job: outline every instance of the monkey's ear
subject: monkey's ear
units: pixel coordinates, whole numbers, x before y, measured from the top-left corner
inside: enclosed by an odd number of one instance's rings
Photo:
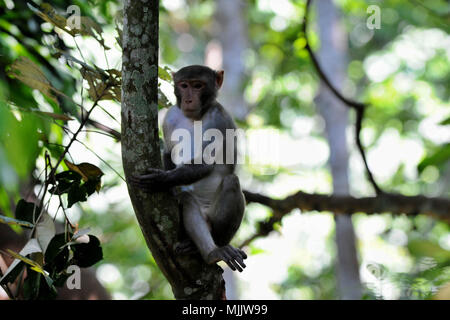
[[[220,89],[223,83],[224,75],[224,70],[218,70],[220,71],[216,71],[216,89]]]
[[[175,82],[175,78],[176,72],[171,72],[173,82]]]

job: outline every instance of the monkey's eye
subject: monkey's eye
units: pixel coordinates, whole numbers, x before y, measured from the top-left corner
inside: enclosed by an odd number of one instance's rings
[[[184,89],[188,88],[188,84],[186,83],[180,83],[179,86]]]
[[[192,86],[196,89],[202,89],[203,88],[203,84],[199,82],[200,83],[196,83]]]

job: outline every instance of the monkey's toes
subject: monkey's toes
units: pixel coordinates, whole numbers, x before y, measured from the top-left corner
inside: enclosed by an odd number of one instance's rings
[[[243,257],[241,254],[240,250],[235,248],[230,245],[226,246],[221,248],[220,247],[221,251],[222,260],[226,262],[229,267],[234,271],[238,270],[236,271],[242,272],[243,270],[246,266],[244,262],[243,261]]]

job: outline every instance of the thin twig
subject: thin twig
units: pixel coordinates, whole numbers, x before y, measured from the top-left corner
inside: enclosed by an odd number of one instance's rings
[[[58,192],[57,193],[60,203],[59,207],[61,207],[67,223],[74,229],[74,227],[72,223],[70,221],[67,215],[66,211],[64,207],[62,198],[60,193]],[[51,169],[52,171],[53,169],[51,162],[51,159],[48,153],[46,151],[45,153],[45,157],[46,161]],[[54,175],[49,178],[53,179],[53,182],[55,186],[55,191],[58,191],[58,187],[57,184],[56,180],[55,175]],[[56,219],[57,213],[57,211],[54,218],[55,219]]]
[[[305,47],[309,54],[315,68],[320,78],[333,93],[340,100],[346,105],[356,111],[355,138],[357,147],[361,155],[367,174],[369,180],[377,194],[383,194],[382,189],[378,185],[368,165],[364,149],[360,137],[361,130],[364,111],[368,105],[364,103],[352,100],[342,95],[332,84],[321,67],[314,53],[309,44],[309,40],[307,35],[307,31],[309,12],[309,7],[313,0],[307,0],[305,10],[304,21],[302,26],[302,30],[304,34],[306,44]]]
[[[101,161],[113,171],[117,174],[117,176],[125,182],[126,182],[125,178],[124,177],[120,175],[120,173],[111,166],[108,162],[103,159],[94,151],[84,143],[82,141],[78,140],[76,141],[81,144],[87,149],[91,152]]]
[[[93,130],[87,129],[86,130],[82,130],[82,132],[89,133],[94,133],[107,136],[108,137],[116,139],[116,137],[114,135],[110,134],[107,133],[102,131],[97,130]]]
[[[97,98],[92,106],[85,116],[80,120],[82,120],[79,127],[72,137],[69,143],[65,148],[63,152],[60,156],[55,166],[52,170],[50,174],[55,174],[57,168],[62,161],[65,155],[72,144],[76,139],[78,135],[81,131],[89,119],[89,117],[92,112],[98,104],[102,95],[97,95]],[[108,86],[106,86],[103,90],[102,94],[107,90]]]
[[[97,95],[97,99],[96,99],[84,118],[83,117],[79,127],[72,137],[68,144],[58,159],[55,166],[51,170],[49,174],[47,174],[47,165],[46,170],[44,188],[44,190],[39,206],[42,209],[36,221],[37,223],[41,217],[44,211],[44,207],[43,207],[45,196],[47,192],[50,181],[49,177],[53,177],[54,176],[59,165],[62,161],[69,150],[74,141],[76,140],[78,135],[86,124],[89,119],[89,117],[92,112],[98,104],[103,94],[109,87],[107,84],[103,89],[100,95]],[[30,234],[31,237],[37,225],[35,224]]]

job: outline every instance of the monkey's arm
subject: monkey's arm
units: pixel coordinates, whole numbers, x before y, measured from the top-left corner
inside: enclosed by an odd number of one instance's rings
[[[192,164],[186,165],[186,164],[165,172],[165,177],[164,182],[170,187],[182,185],[188,185],[198,181],[202,179],[211,173],[214,169],[214,165],[200,164]]]
[[[191,184],[207,176],[213,171],[214,165],[200,164],[186,164],[167,171],[152,168],[147,170],[147,174],[136,176],[132,176],[130,179],[133,184],[147,192],[165,191],[175,186]]]

